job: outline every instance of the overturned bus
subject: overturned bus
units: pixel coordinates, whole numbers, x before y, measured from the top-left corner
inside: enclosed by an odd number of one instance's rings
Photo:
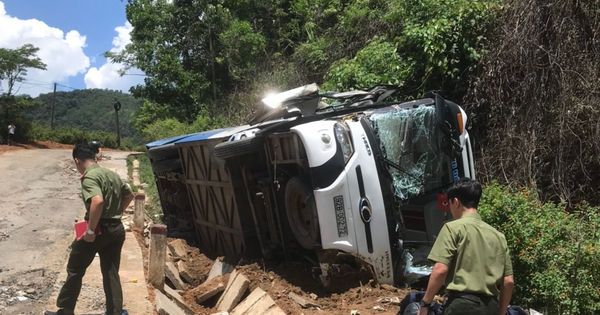
[[[395,86],[378,86],[368,90],[339,93],[320,93],[317,85],[313,84],[267,97],[261,101],[263,108],[248,125],[198,133],[158,141],[147,145],[157,183],[165,220],[172,236],[193,238],[204,253],[216,255],[242,255],[292,259],[303,257],[314,263],[325,286],[341,263],[351,261],[366,266],[378,282],[384,284],[401,284],[406,273],[406,252],[417,248],[427,253],[444,223],[451,215],[439,194],[460,177],[474,177],[474,168],[465,112],[458,105],[432,93],[421,99],[405,102],[394,100]]]

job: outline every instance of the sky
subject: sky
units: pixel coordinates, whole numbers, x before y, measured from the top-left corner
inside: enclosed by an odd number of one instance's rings
[[[26,83],[16,85],[15,89],[19,89],[17,94],[28,94],[34,97],[42,93],[52,92],[54,82],[58,83],[57,91],[69,91],[74,89],[97,88],[118,90],[128,93],[130,87],[143,83],[143,73],[137,69],[132,69],[127,72],[136,75],[119,76],[118,71],[123,65],[109,63],[102,55],[107,51],[119,52],[130,42],[131,25],[127,22],[125,14],[125,5],[127,1],[115,0],[0,0],[0,47],[13,49],[29,43],[39,48],[38,55],[47,66],[47,71],[33,69],[28,71]],[[2,91],[6,92],[6,83],[2,82]]]

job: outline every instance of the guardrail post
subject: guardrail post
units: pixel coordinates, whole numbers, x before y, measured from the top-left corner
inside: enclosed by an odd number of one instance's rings
[[[150,241],[149,254],[148,277],[148,282],[156,289],[163,291],[164,289],[165,278],[166,250],[166,245],[167,229],[166,225],[156,224],[152,224],[150,227]]]
[[[144,228],[145,214],[145,195],[143,194],[138,194],[135,196],[134,211],[134,227],[138,228],[139,230],[143,232]]]

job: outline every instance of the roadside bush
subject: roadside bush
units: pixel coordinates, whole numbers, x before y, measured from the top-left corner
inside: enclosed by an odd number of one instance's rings
[[[44,141],[51,141],[63,144],[68,144],[89,143],[94,140],[102,143],[103,147],[117,149],[130,150],[134,149],[134,144],[129,138],[122,138],[120,147],[117,146],[117,141],[116,136],[110,133],[102,131],[86,131],[71,127],[63,127],[52,129],[50,127],[41,125],[33,122],[27,132],[27,138],[31,140]]]
[[[173,118],[169,118],[161,120],[158,120],[144,127],[141,131],[141,133],[143,140],[149,142],[181,135],[195,133],[219,128],[224,125],[220,117],[214,118],[208,116],[201,112],[193,123],[189,124],[181,122]]]
[[[592,207],[585,201],[578,205],[573,212],[567,212],[561,204],[547,203],[541,204],[538,193],[534,188],[523,187],[512,190],[496,182],[486,187],[479,209],[483,219],[505,235],[511,253],[516,285],[513,297],[513,304],[532,307],[547,315],[562,314],[597,314],[600,308],[600,207]],[[578,245],[581,246],[578,263],[577,259]],[[577,287],[573,296],[572,292],[573,286]]]

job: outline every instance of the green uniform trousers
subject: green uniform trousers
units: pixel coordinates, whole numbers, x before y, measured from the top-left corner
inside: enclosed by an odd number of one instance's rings
[[[59,309],[59,314],[63,314],[68,315],[73,314],[82,284],[82,280],[88,267],[92,262],[97,252],[100,259],[100,263],[103,280],[103,284],[106,300],[106,315],[122,315],[123,297],[119,274],[119,270],[122,246],[125,240],[125,230],[119,219],[118,222],[111,222],[107,223],[102,221],[99,223],[101,232],[92,243],[75,240],[72,244],[72,248],[67,267],[67,279],[60,292],[57,301],[57,305]]]
[[[445,305],[443,315],[498,315],[499,305],[498,301],[495,297],[481,298],[479,302],[477,302],[467,299],[459,297],[454,298],[449,298]]]

